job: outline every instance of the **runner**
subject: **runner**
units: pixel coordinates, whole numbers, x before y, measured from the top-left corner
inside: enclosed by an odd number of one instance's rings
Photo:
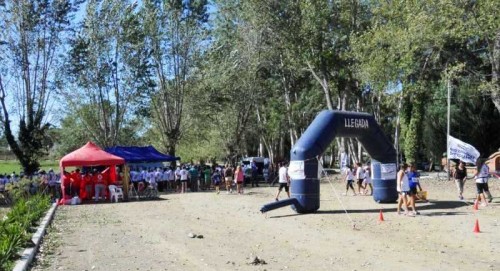
[[[280,164],[279,173],[279,183],[280,185],[277,192],[275,199],[277,201],[279,201],[279,195],[283,188],[285,188],[285,192],[287,193],[288,198],[290,198],[289,185],[290,187],[290,178],[288,174],[286,164],[285,162],[281,162]]]

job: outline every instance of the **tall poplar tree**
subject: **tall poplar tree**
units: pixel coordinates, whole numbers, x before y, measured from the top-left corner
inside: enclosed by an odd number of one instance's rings
[[[55,78],[60,71],[61,49],[70,26],[70,16],[81,1],[57,0],[18,0],[12,1],[6,0],[0,2],[0,63],[0,120],[9,146],[20,162],[26,174],[31,174],[39,168],[39,159],[44,155],[46,150],[44,144],[50,124],[47,119],[55,87]],[[13,127],[12,121],[20,121],[17,129]],[[18,133],[16,137],[15,133],[16,129]]]

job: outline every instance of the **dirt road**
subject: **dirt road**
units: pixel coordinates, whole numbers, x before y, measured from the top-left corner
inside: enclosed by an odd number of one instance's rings
[[[441,182],[424,179],[420,181],[430,196],[430,202],[417,204],[421,215],[412,218],[395,214],[395,204],[376,204],[370,196],[343,196],[343,183],[335,181],[333,188],[325,181],[321,187],[321,208],[316,214],[298,215],[288,207],[269,212],[267,217],[259,212],[261,206],[273,200],[276,187],[247,188],[244,195],[208,192],[162,195],[160,200],[132,202],[113,204],[88,204],[76,206],[62,206],[57,210],[55,219],[33,270],[289,270],[500,270],[500,198],[495,198],[491,205],[474,212],[470,204],[475,190],[472,182],[466,183],[466,202],[458,201],[455,186],[450,182]],[[492,180],[490,184],[494,196],[500,196],[500,184]],[[476,234],[472,232],[476,218],[480,222],[481,233]],[[378,221],[381,208],[385,219],[384,223]],[[252,264],[256,257],[266,263]],[[190,238],[190,234],[200,235],[204,238]]]

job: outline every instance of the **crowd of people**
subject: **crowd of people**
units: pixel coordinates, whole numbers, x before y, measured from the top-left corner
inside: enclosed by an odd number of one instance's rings
[[[53,192],[55,199],[57,187],[60,183],[60,175],[56,173],[51,169],[47,172],[42,170],[36,173],[33,177],[38,177],[40,180],[40,182],[33,182],[28,185],[30,185],[27,189],[27,193],[34,194],[40,191],[49,191]],[[18,174],[15,171],[11,174],[0,174],[0,192],[4,192],[8,184],[18,184],[20,180],[26,177],[22,173]]]
[[[344,181],[346,184],[346,192],[342,195],[347,195],[349,191],[349,188],[351,188],[354,196],[359,195],[368,195],[368,188],[370,188],[369,195],[373,195],[373,188],[371,180],[371,172],[370,164],[369,162],[364,166],[360,163],[356,163],[354,169],[351,165],[347,165],[343,168],[342,172],[344,176]],[[357,194],[353,185],[356,181],[357,189]]]
[[[396,189],[398,193],[397,213],[412,216],[421,214],[417,211],[415,202],[421,199],[426,200],[420,197],[419,193],[422,189],[420,182],[420,175],[415,164],[409,165],[403,162],[400,167],[396,177]],[[343,178],[346,185],[346,192],[342,195],[347,195],[351,189],[353,195],[373,195],[373,187],[371,181],[370,163],[367,163],[364,167],[361,163],[357,163],[354,168],[347,164],[342,170]],[[476,163],[476,174],[472,177],[475,181],[476,187],[476,193],[475,204],[480,204],[486,207],[493,198],[488,188],[489,169],[484,159],[478,159]],[[464,200],[463,192],[465,183],[467,179],[467,171],[464,161],[459,161],[451,173],[455,181],[458,193],[459,200]],[[356,184],[356,188],[353,186]]]
[[[249,184],[253,187],[259,187],[259,182],[260,174],[258,174],[258,169],[255,163],[241,164],[234,166],[230,164],[220,165],[182,164],[176,167],[155,168],[137,167],[132,167],[130,171],[130,180],[135,189],[139,191],[150,186],[161,192],[176,192],[181,193],[202,191],[214,189],[216,193],[220,193],[221,186],[225,187],[227,193],[233,193],[233,186],[238,194],[243,194],[243,187]],[[272,167],[268,166],[264,166],[262,170],[262,181],[268,183],[273,173]]]
[[[220,165],[182,164],[176,167],[131,167],[128,180],[138,192],[148,187],[150,187],[160,192],[174,192],[181,193],[212,190],[219,194],[222,188],[229,194],[235,192],[243,195],[245,186],[250,184],[254,187],[259,187],[259,177],[266,183],[272,185],[277,178],[279,187],[274,200],[278,201],[280,193],[284,189],[289,198],[290,179],[285,162],[280,162],[276,168],[271,165],[265,165],[258,174],[257,165],[253,162],[248,164],[239,164],[235,166],[230,164]],[[121,170],[117,168],[117,177],[112,180],[109,175],[95,169],[86,169],[85,173],[77,169],[71,172],[64,171],[62,176],[51,169],[47,172],[41,171],[37,173],[40,181],[34,184],[32,188],[38,191],[46,191],[54,200],[64,195],[71,197],[79,197],[83,200],[91,200],[98,201],[106,198],[108,185],[112,184],[120,186],[125,179]],[[410,165],[403,163],[397,173],[396,180],[396,187],[398,194],[397,213],[412,216],[420,214],[416,209],[415,201],[420,200],[418,191],[422,191],[419,172],[414,164]],[[345,195],[351,190],[353,195],[373,195],[373,189],[370,162],[364,164],[356,163],[354,167],[347,165],[342,169],[346,186]],[[474,203],[486,206],[493,198],[489,190],[488,184],[489,170],[482,159],[478,159],[475,177],[477,195]],[[464,185],[467,179],[467,170],[463,161],[459,161],[451,173],[455,182],[459,199],[463,200]],[[6,184],[18,182],[22,176],[15,173],[0,175],[0,192],[4,192]]]

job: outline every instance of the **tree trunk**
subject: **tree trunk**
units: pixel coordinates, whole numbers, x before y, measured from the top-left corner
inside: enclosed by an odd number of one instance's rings
[[[498,111],[500,112],[500,31],[498,31],[493,43],[493,47],[492,51],[490,55],[490,59],[492,67],[492,82],[491,97],[494,104]]]
[[[325,77],[321,78],[318,76],[309,62],[307,62],[307,65],[309,70],[318,83],[320,84],[323,90],[325,98],[326,104],[329,110],[333,110],[333,105],[331,97],[331,93],[329,88],[328,83]]]
[[[396,114],[397,114],[396,121],[395,130],[394,143],[394,147],[396,151],[396,160],[398,164],[401,161],[400,156],[400,147],[399,143],[400,131],[400,113],[402,108],[403,100],[403,91],[402,89],[398,103],[398,106]]]

